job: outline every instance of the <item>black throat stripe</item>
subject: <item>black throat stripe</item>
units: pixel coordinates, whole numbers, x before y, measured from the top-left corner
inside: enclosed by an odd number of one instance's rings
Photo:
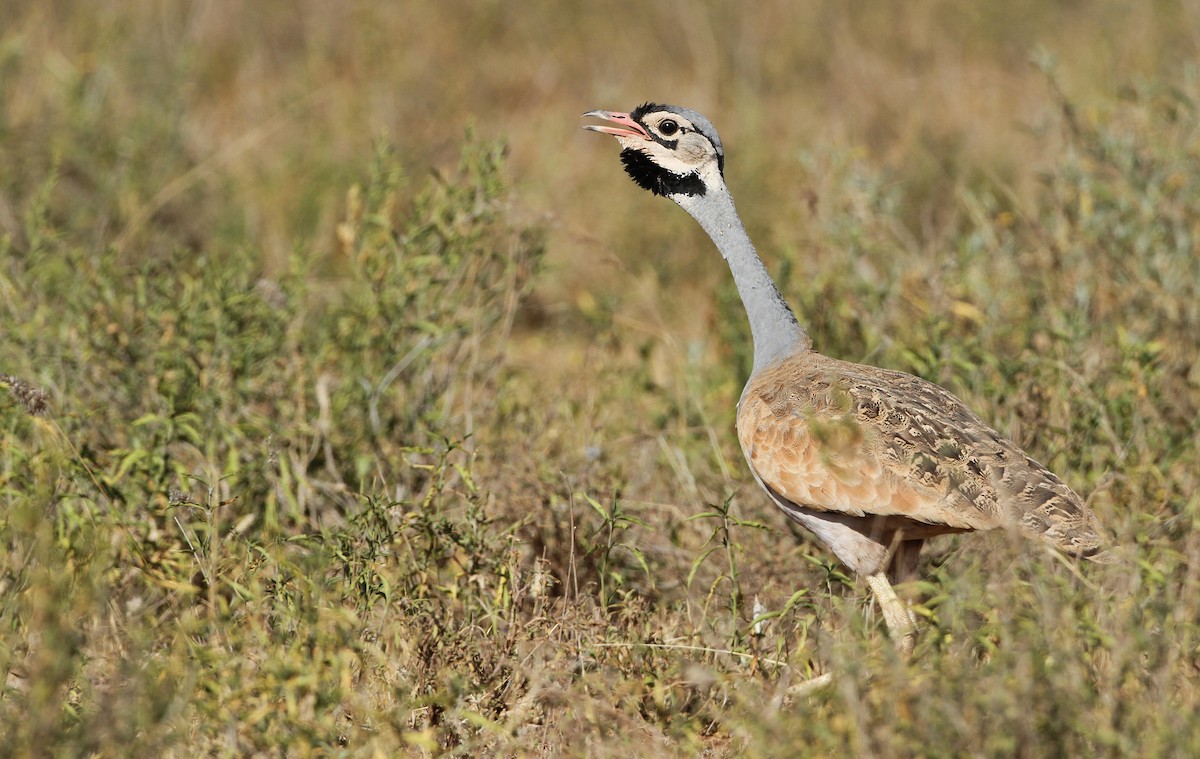
[[[657,164],[644,152],[630,148],[621,151],[621,160],[626,172],[636,184],[656,195],[705,195],[707,190],[703,181],[696,172],[681,175],[669,171]]]

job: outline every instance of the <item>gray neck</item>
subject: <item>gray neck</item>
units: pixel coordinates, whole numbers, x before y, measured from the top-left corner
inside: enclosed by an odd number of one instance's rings
[[[782,296],[758,255],[738,216],[731,196],[722,181],[715,187],[711,181],[704,195],[670,195],[672,199],[698,221],[717,247],[729,266],[749,320],[754,346],[753,373],[785,356],[811,348],[811,340]]]

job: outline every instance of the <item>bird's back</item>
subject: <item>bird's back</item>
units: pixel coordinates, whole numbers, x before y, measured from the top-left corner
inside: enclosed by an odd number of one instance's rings
[[[949,391],[912,375],[833,359],[806,349],[769,365],[750,378],[739,404],[737,423],[740,442],[758,478],[774,497],[809,510],[879,522],[879,518],[915,537],[947,532],[1008,527],[1040,538],[1072,554],[1088,556],[1098,552],[1103,542],[1099,521],[1072,489],[975,415]]]

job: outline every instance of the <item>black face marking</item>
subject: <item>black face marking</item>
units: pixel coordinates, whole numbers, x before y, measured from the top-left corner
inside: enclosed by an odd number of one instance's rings
[[[678,138],[673,140],[664,139],[656,130],[649,128],[644,119],[649,113],[662,112],[679,115],[692,123],[692,127],[685,128],[672,118],[660,123],[659,130],[668,123],[674,123],[679,130],[671,134],[664,130],[661,135],[672,136],[693,131],[703,136],[713,144],[717,155],[718,169],[723,176],[724,168],[724,152],[718,135],[713,127],[703,115],[689,109],[646,101],[628,114],[635,121],[645,127],[651,139],[669,149],[675,150],[678,145]]]
[[[635,121],[642,124],[642,117],[649,113],[660,110],[664,110],[664,106],[652,102],[647,102],[637,107],[630,113],[630,117]]]
[[[661,167],[643,152],[632,148],[627,148],[620,153],[621,160],[627,174],[641,187],[657,195],[704,195],[708,189],[698,174],[694,172],[683,175],[676,174]]]
[[[639,124],[645,127],[651,139],[671,150],[676,149],[679,143],[678,139],[664,139],[664,137],[671,137],[687,131],[683,128],[674,119],[667,119],[660,123],[656,130],[644,122],[643,118],[646,114],[667,109],[669,107],[647,102],[643,104],[630,113],[630,117]]]

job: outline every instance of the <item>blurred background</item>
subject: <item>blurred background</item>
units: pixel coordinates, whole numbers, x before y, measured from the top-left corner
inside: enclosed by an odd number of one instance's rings
[[[394,142],[405,170],[416,180],[453,162],[466,131],[508,142],[516,213],[549,229],[548,274],[539,283],[530,311],[555,319],[608,308],[633,320],[703,329],[690,313],[724,275],[722,264],[687,218],[627,186],[615,159],[616,145],[580,130],[579,113],[594,108],[627,110],[648,99],[683,104],[707,113],[727,143],[729,180],[750,230],[767,258],[803,237],[798,208],[813,201],[815,188],[800,166],[811,152],[847,150],[885,172],[901,189],[905,228],[921,241],[943,233],[955,214],[954,193],[966,183],[993,183],[1018,202],[1027,197],[1044,158],[1059,151],[1057,101],[1039,64],[1053,63],[1059,85],[1082,108],[1107,102],[1138,82],[1193,77],[1200,38],[1200,5],[1194,2],[1052,2],[1021,0],[1000,5],[921,0],[903,3],[763,2],[751,9],[737,2],[594,3],[404,2],[59,2],[4,2],[0,50],[3,91],[0,231],[18,234],[14,201],[59,161],[63,184],[53,200],[67,213],[88,215],[97,247],[117,241],[132,255],[154,256],[156,245],[201,244],[225,231],[227,239],[254,239],[267,273],[280,271],[298,244],[317,254],[332,240],[346,185],[362,174],[378,138]],[[204,199],[213,196],[241,212],[214,218]],[[73,148],[84,133],[94,162],[80,166]],[[679,293],[689,318],[678,319]]]

